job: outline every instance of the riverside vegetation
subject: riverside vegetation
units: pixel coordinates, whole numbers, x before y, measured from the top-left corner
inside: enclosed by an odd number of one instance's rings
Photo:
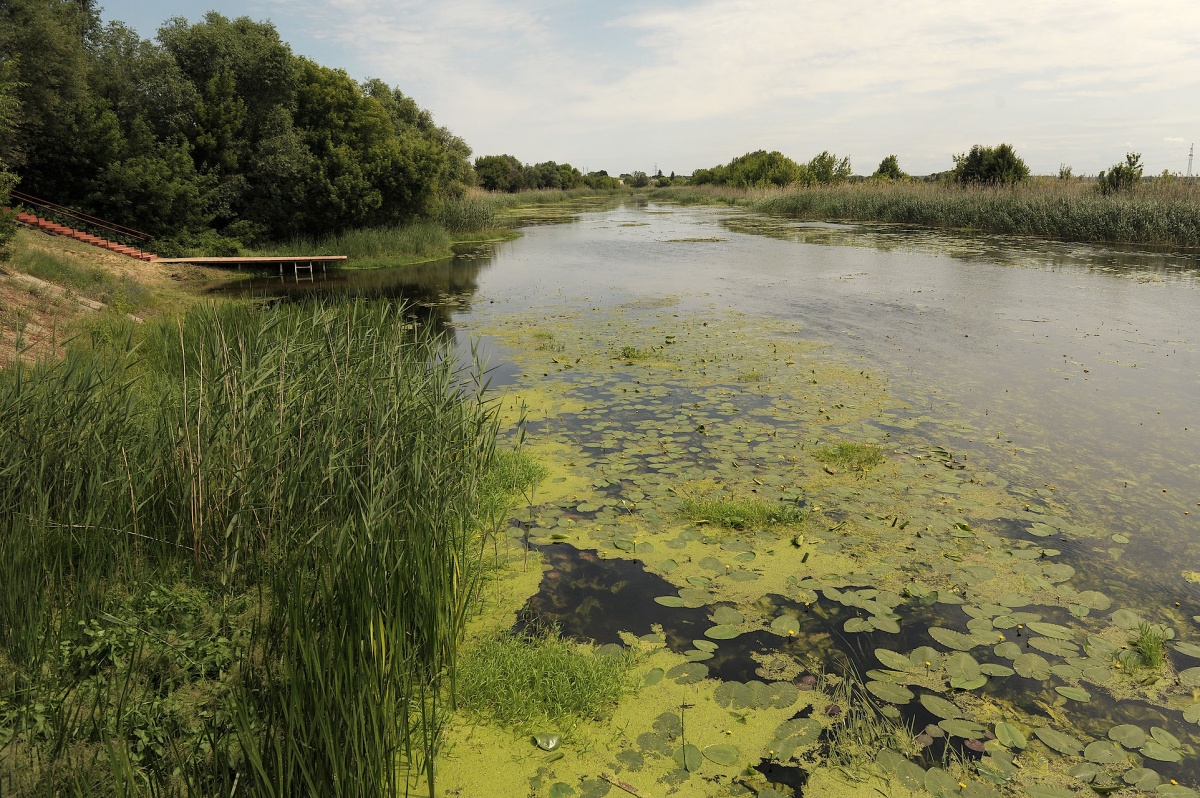
[[[397,307],[360,303],[260,309],[237,305],[199,306],[175,321],[101,325],[62,359],[15,365],[0,376],[0,547],[0,791],[20,795],[400,794],[421,779],[432,790],[434,758],[458,673],[457,646],[483,583],[490,534],[510,510],[510,498],[538,478],[538,469],[513,450],[497,448],[498,416],[476,369],[463,369],[433,334],[413,329]]]

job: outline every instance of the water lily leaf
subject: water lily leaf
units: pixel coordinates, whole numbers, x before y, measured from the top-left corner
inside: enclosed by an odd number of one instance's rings
[[[1160,727],[1151,727],[1151,737],[1160,744],[1169,748],[1176,749],[1181,747],[1181,743],[1179,739],[1166,730]]]
[[[739,569],[728,572],[728,578],[737,582],[744,582],[753,581],[759,579],[760,575],[756,573]]]
[[[997,604],[1010,609],[1018,608],[1028,606],[1032,601],[1029,597],[1015,592],[1006,592],[997,599]]]
[[[1023,652],[1020,646],[1013,642],[1007,641],[1001,643],[994,647],[994,653],[998,656],[1009,660],[1013,660],[1022,655]]]
[[[1159,761],[1170,762],[1178,762],[1182,760],[1182,753],[1167,747],[1158,742],[1153,740],[1149,740],[1144,744],[1140,750],[1142,756]]]
[[[714,652],[705,650],[695,649],[684,652],[684,656],[688,661],[695,662],[703,661],[714,658]]]
[[[822,724],[814,718],[805,718],[786,721],[777,728],[775,734],[775,740],[770,747],[778,753],[781,749],[780,743],[785,741],[789,743],[795,748],[808,746],[818,741],[823,728]]]
[[[876,648],[874,652],[877,659],[886,667],[894,670],[907,672],[911,670],[913,666],[908,657],[888,649],[884,648]]]
[[[670,573],[678,568],[678,563],[673,559],[668,559],[659,563],[658,568],[664,573]]]
[[[709,591],[697,588],[683,588],[679,590],[679,596],[686,601],[691,604],[703,605],[708,603],[713,599],[712,595]]]
[[[1069,755],[1076,756],[1083,752],[1083,744],[1075,738],[1047,727],[1040,727],[1034,730],[1034,734],[1046,745],[1057,752]]]
[[[964,678],[974,678],[980,674],[980,667],[978,661],[968,653],[962,652],[958,652],[949,656],[946,661],[946,672],[953,678],[963,677]]]
[[[1044,681],[1050,677],[1050,666],[1046,659],[1038,654],[1026,653],[1017,657],[1014,661],[1013,666],[1017,673],[1024,677]]]
[[[977,739],[981,737],[985,734],[986,730],[983,726],[975,722],[962,719],[946,719],[939,721],[938,726],[944,730],[948,735],[970,739]]]
[[[1058,530],[1048,524],[1038,521],[1040,522],[1035,522],[1026,530],[1031,534],[1037,537],[1047,537],[1055,534]]]
[[[993,663],[985,663],[980,666],[981,673],[989,677],[1006,677],[1011,676],[1016,672],[1011,668]]]
[[[651,686],[660,682],[665,675],[665,671],[661,668],[654,668],[645,675],[643,682],[645,686]]]
[[[1067,681],[1073,681],[1082,678],[1083,674],[1082,670],[1076,666],[1064,663],[1059,663],[1051,666],[1051,674]]]
[[[896,620],[890,617],[878,615],[872,615],[869,621],[874,629],[888,633],[897,634],[900,632],[900,625]]]
[[[929,634],[936,641],[949,648],[961,651],[968,651],[980,644],[972,637],[959,632],[941,627],[934,626],[929,628]]]
[[[682,663],[673,667],[666,672],[666,677],[672,679],[680,684],[687,684],[699,682],[708,676],[708,667],[702,663],[696,662],[689,662],[687,663]]]
[[[694,772],[700,769],[703,763],[703,752],[696,746],[690,743],[677,748],[673,755],[673,759],[679,767],[689,772]]]
[[[702,651],[713,652],[717,650],[718,645],[711,640],[699,639],[692,641],[694,647]]]
[[[1084,757],[1091,762],[1099,764],[1114,764],[1126,761],[1127,756],[1122,748],[1115,743],[1108,741],[1096,741],[1089,744],[1084,751]]]
[[[912,664],[912,669],[935,669],[940,667],[943,661],[943,656],[941,652],[929,646],[920,646],[913,650],[909,655],[909,659]]]
[[[705,747],[702,752],[704,757],[720,765],[727,766],[734,765],[737,761],[739,756],[739,752],[737,748],[731,745],[723,744],[716,744]]]
[[[850,633],[867,632],[873,631],[874,627],[869,620],[855,617],[849,619],[844,623],[843,627],[845,631]]]
[[[1123,724],[1113,727],[1108,733],[1109,738],[1121,744],[1128,749],[1140,748],[1146,741],[1148,736],[1142,729],[1134,725],[1127,724]]]
[[[1147,791],[1154,790],[1161,782],[1161,778],[1158,773],[1153,770],[1142,767],[1132,769],[1123,774],[1122,779],[1128,784],[1139,790]]]
[[[1114,612],[1111,617],[1112,622],[1120,628],[1127,631],[1136,631],[1140,624],[1144,622],[1139,615],[1127,609],[1121,609]]]
[[[1067,774],[1086,782],[1091,782],[1100,774],[1100,767],[1093,763],[1088,762],[1084,762],[1073,766],[1067,770]]]
[[[1020,623],[1014,615],[1006,613],[995,617],[991,621],[992,627],[996,629],[1010,629],[1015,627]]]
[[[935,767],[926,771],[924,782],[925,789],[938,798],[942,796],[957,795],[960,789],[957,779],[953,777],[944,769]]]
[[[791,706],[799,700],[799,690],[795,685],[789,682],[773,682],[768,686],[765,705],[774,708],[784,709]]]
[[[678,596],[660,596],[653,598],[655,602],[663,606],[672,607],[683,607],[687,606],[687,602],[682,598]]]
[[[939,696],[931,694],[922,694],[919,699],[921,704],[930,712],[941,719],[956,719],[964,717],[962,711],[953,703]]]
[[[1173,647],[1182,654],[1193,657],[1200,657],[1200,645],[1183,642],[1176,642]]]
[[[1189,723],[1200,723],[1200,703],[1196,703],[1191,705],[1183,711],[1183,716],[1185,721]]]
[[[1052,638],[1042,637],[1032,637],[1029,641],[1029,646],[1045,653],[1061,657],[1072,657],[1079,654],[1079,647],[1073,643]]]
[[[686,581],[692,586],[701,588],[709,586],[712,582],[708,577],[698,576],[687,577]]]
[[[718,572],[725,572],[725,563],[718,559],[710,556],[708,556],[701,559],[698,563],[699,567]]]
[[[740,632],[737,628],[727,625],[718,625],[705,630],[705,636],[716,640],[726,640],[733,639],[739,636]]]
[[[632,540],[626,539],[617,539],[613,541],[613,545],[618,549],[624,551],[632,551],[636,545]]]
[[[1068,686],[1058,686],[1054,689],[1060,694],[1069,699],[1085,703],[1091,701],[1091,695],[1084,689],[1078,687]]]
[[[561,738],[560,734],[549,732],[534,733],[533,740],[536,746],[545,751],[554,751],[558,749],[561,743]]]
[[[1071,629],[1057,624],[1042,622],[1034,622],[1027,625],[1030,631],[1052,638],[1060,640],[1074,640],[1074,633]]]
[[[898,763],[894,769],[894,774],[899,782],[910,791],[914,791],[922,789],[924,785],[925,774],[925,770],[915,763],[906,759]]]
[[[800,627],[800,623],[799,619],[791,615],[782,615],[773,620],[770,626],[771,631],[782,636],[788,636],[796,634]]]
[[[738,625],[744,622],[744,618],[742,614],[733,608],[722,606],[716,609],[713,614],[713,619],[716,624],[725,625]]]
[[[1006,722],[1001,722],[996,724],[995,729],[995,733],[998,740],[1004,745],[1010,748],[1024,749],[1027,744],[1027,740],[1023,733],[1013,724]]]
[[[1179,675],[1180,682],[1187,687],[1200,687],[1200,667],[1193,667],[1180,672]]]
[[[561,782],[557,782],[550,787],[549,794],[549,798],[568,798],[576,794],[576,790],[568,784]]]
[[[1155,792],[1160,795],[1169,796],[1169,798],[1198,798],[1200,795],[1197,791],[1184,785],[1164,784],[1160,784],[1155,788]]]
[[[1077,601],[1095,611],[1107,611],[1111,606],[1111,599],[1101,592],[1093,590],[1081,592],[1075,597]]]
[[[888,682],[870,681],[865,684],[866,689],[879,698],[885,701],[896,704],[906,704],[912,700],[914,695],[911,691],[900,685]]]

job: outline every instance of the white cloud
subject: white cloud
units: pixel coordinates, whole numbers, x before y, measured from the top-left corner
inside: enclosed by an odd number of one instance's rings
[[[1164,137],[1163,142],[1179,143],[1184,143],[1185,139],[1182,137]]]
[[[911,153],[914,172],[946,167],[950,153],[979,142],[1011,141],[1044,153],[1046,170],[1070,159],[1081,169],[1101,167],[1126,139],[1151,142],[1186,123],[1200,128],[1200,113],[1178,102],[1200,87],[1193,65],[1200,59],[1200,40],[1178,21],[1194,18],[1194,0],[1062,0],[1052,3],[1036,0],[882,3],[872,0],[695,0],[679,3],[617,1],[606,5],[557,0],[397,0],[266,0],[279,17],[307,18],[311,35],[344,49],[370,74],[399,85],[433,110],[438,118],[484,152],[510,152],[528,160],[555,159],[628,170],[635,158],[677,156],[680,171],[714,163],[761,145],[803,158],[824,147],[870,162],[889,152]]]

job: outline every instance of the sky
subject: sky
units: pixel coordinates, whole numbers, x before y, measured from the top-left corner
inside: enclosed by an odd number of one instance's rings
[[[101,0],[104,21],[121,20],[149,39],[166,18],[179,15],[197,22],[207,11],[271,21],[293,51],[361,79],[376,77],[403,90],[472,147],[476,155],[510,154],[527,163],[552,160],[590,171],[689,173],[758,149],[777,150],[801,162],[824,150],[850,157],[855,173],[868,174],[890,153],[913,175],[952,169],[954,155],[979,144],[1011,143],[1036,174],[1056,174],[1062,164],[1089,175],[1123,160],[1126,151],[1140,152],[1148,174],[1187,171],[1189,145],[1200,138],[1200,5],[1194,0],[681,0],[164,0]]]

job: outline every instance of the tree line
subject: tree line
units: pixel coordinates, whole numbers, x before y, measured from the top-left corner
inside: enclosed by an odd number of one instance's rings
[[[512,193],[527,190],[540,190],[549,189],[566,190],[584,187],[600,190],[617,188],[621,185],[621,181],[602,170],[585,174],[571,164],[559,164],[553,161],[549,161],[532,165],[524,164],[514,156],[506,154],[477,157],[474,163],[474,169],[479,186],[487,190]]]
[[[292,52],[271,23],[227,18],[212,11],[196,24],[179,17],[165,21],[152,42],[120,23],[103,23],[91,0],[6,0],[0,6],[0,163],[19,180],[23,191],[158,235],[183,239],[222,237],[244,243],[334,232],[356,227],[393,225],[436,211],[440,202],[474,183],[469,147],[401,91],[377,79],[361,82]]]

